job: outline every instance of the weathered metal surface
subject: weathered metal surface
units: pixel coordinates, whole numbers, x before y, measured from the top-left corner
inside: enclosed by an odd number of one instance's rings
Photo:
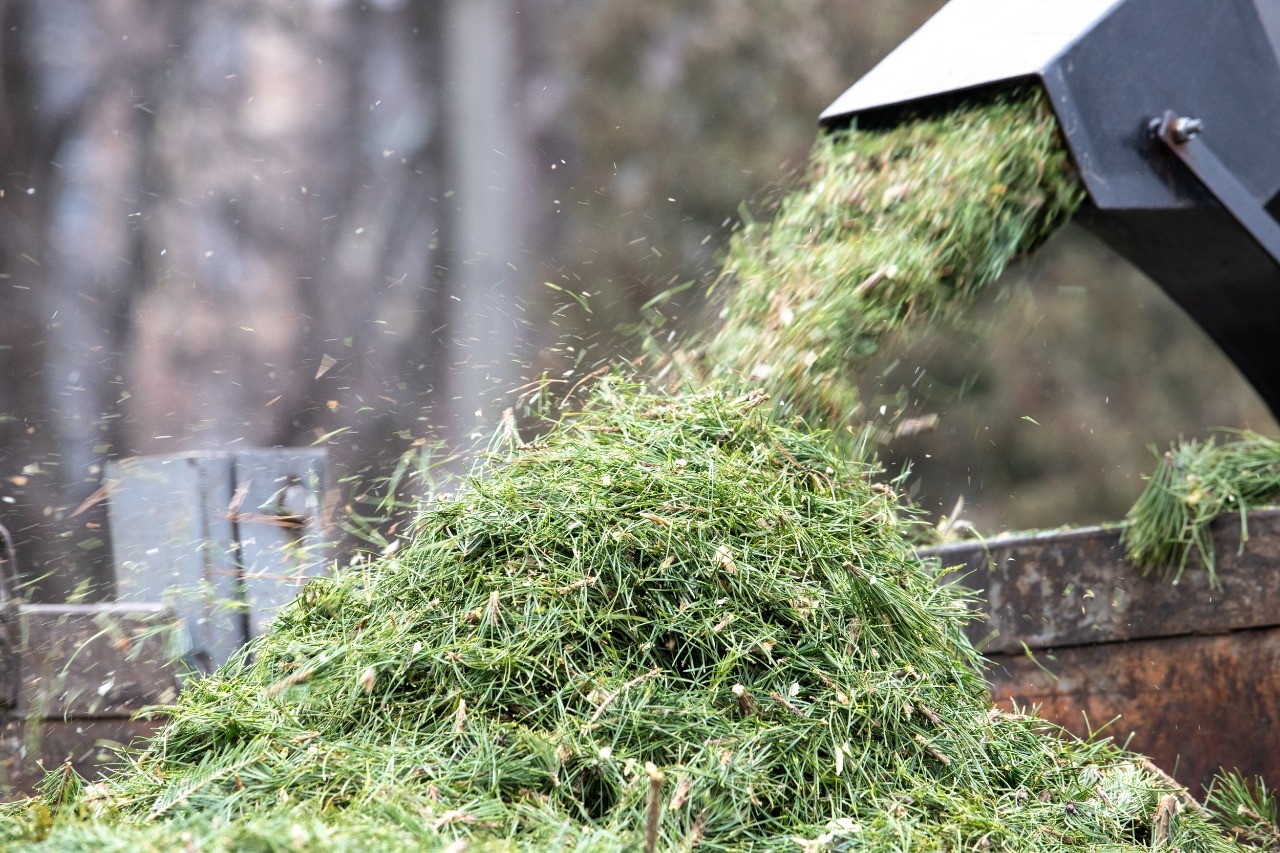
[[[132,720],[127,718],[108,717],[104,718],[75,718],[68,720],[43,720],[37,725],[29,721],[10,719],[0,722],[0,799],[10,800],[34,794],[47,771],[57,768],[69,761],[75,771],[88,780],[105,777],[119,762],[118,746],[130,746],[153,734],[162,723],[155,721]]]
[[[1246,774],[1280,781],[1280,630],[1268,629],[1204,637],[1179,637],[1039,651],[1034,656],[994,656],[989,674],[993,697],[1001,704],[1040,708],[1041,715],[1080,735],[1101,729],[1116,740],[1144,754],[1194,790],[1208,785],[1219,767],[1237,768]]]
[[[326,458],[323,450],[289,450],[236,455],[234,474],[238,492],[243,493],[236,520],[240,564],[243,568],[245,602],[249,637],[260,636],[270,620],[280,608],[294,599],[308,580],[323,569],[326,542],[321,515],[322,500],[325,492]]]
[[[106,770],[115,754],[102,744],[127,744],[152,732],[157,724],[132,719],[143,708],[173,703],[178,693],[178,669],[171,662],[175,616],[160,604],[24,605],[16,609],[20,640],[17,647],[22,668],[17,707],[0,719],[0,794],[10,798],[32,792],[46,770],[69,760],[78,772],[91,778]]]
[[[171,665],[173,614],[160,604],[140,605],[107,604],[103,605],[25,605],[19,608],[21,685],[16,713],[19,717],[59,718],[128,716],[148,705],[172,703],[178,693],[177,670]]]
[[[261,631],[278,609],[293,598],[307,579],[323,570],[325,538],[320,510],[325,492],[326,454],[320,449],[249,449],[223,453],[195,453],[128,459],[109,465],[107,475],[118,600],[132,602],[165,601],[180,615],[189,639],[189,661],[202,671],[210,672]]]
[[[245,640],[244,615],[235,605],[241,598],[234,550],[235,536],[228,509],[234,495],[233,460],[227,455],[193,453],[173,456],[132,458],[109,464],[106,472],[117,600],[125,602],[166,602],[181,618],[194,663],[211,667],[229,657]]]
[[[1189,786],[1204,786],[1222,765],[1280,781],[1280,510],[1264,510],[1218,520],[1213,531],[1221,589],[1213,589],[1199,559],[1193,556],[1179,584],[1143,573],[1124,561],[1118,531],[1097,528],[956,545],[925,551],[961,568],[947,576],[979,591],[988,600],[983,618],[968,631],[989,658],[993,698],[1002,703],[1040,708],[1041,715],[1080,735],[1100,728],[1148,756]]]
[[[1034,649],[1194,634],[1210,634],[1280,625],[1280,510],[1263,510],[1248,514],[1246,547],[1241,550],[1242,526],[1239,516],[1223,517],[1215,526],[1217,569],[1222,589],[1214,590],[1198,558],[1194,555],[1177,586],[1156,575],[1148,575],[1124,561],[1118,531],[1096,528],[975,543],[963,543],[922,551],[939,557],[945,566],[961,567],[947,576],[981,592],[986,601],[984,620],[969,627],[970,636],[985,654],[1020,653],[1024,644]]]

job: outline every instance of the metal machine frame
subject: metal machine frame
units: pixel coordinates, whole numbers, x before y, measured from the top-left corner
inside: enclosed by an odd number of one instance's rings
[[[954,0],[821,114],[824,126],[883,126],[1032,83],[1044,88],[1090,198],[1078,220],[1159,284],[1224,350],[1275,414],[1280,415],[1280,361],[1273,349],[1280,336],[1280,228],[1272,214],[1280,208],[1280,0]]]

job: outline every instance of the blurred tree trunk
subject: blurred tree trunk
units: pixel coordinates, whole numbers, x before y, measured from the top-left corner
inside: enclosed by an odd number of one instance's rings
[[[109,593],[110,566],[102,508],[93,501],[106,457],[257,445],[306,444],[336,433],[330,456],[349,490],[363,487],[417,439],[461,436],[490,386],[515,384],[509,349],[521,333],[524,173],[528,156],[518,133],[517,31],[506,0],[458,0],[448,3],[246,0],[210,2],[26,0],[4,7],[4,172],[0,254],[0,492],[0,519],[19,535],[36,599],[60,599],[88,579],[98,595]],[[448,137],[446,112],[458,118]]]
[[[528,307],[520,285],[537,254],[525,246],[523,221],[526,204],[528,164],[521,138],[520,86],[516,10],[512,0],[448,0],[446,23],[448,158],[454,193],[447,243],[451,249],[444,262],[453,283],[450,334],[460,370],[454,371],[450,398],[458,402],[450,420],[453,442],[462,443],[485,402],[515,386],[521,372],[512,364],[524,347],[528,322],[523,316]]]
[[[155,203],[143,238],[155,272],[139,310],[138,336],[127,357],[133,392],[126,424],[128,452],[154,453],[245,444],[306,444],[341,430],[343,439],[329,447],[340,476],[383,468],[406,442],[395,435],[421,432],[445,382],[443,341],[434,331],[444,324],[443,281],[433,276],[443,215],[440,125],[440,15],[436,4],[256,3],[208,4],[193,29],[191,48],[181,57],[157,130],[153,175]]]
[[[177,40],[183,6],[150,0],[88,4],[63,0],[4,4],[4,166],[0,215],[4,222],[0,298],[3,309],[0,415],[6,422],[0,445],[7,497],[15,503],[0,507],[0,519],[12,522],[24,564],[39,581],[37,594],[64,598],[84,581],[102,588],[108,564],[101,506],[74,513],[98,488],[102,462],[120,434],[116,402],[122,394],[121,360],[129,313],[141,279],[136,238],[140,223],[145,155],[151,134],[155,93],[166,71],[164,57]]]

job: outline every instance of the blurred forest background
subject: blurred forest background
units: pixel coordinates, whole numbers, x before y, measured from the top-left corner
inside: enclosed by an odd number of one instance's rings
[[[655,294],[710,274],[743,206],[762,216],[807,156],[820,110],[941,5],[941,0],[296,0],[0,0],[0,191],[0,521],[14,531],[37,600],[63,599],[83,580],[109,577],[109,536],[97,495],[107,458],[190,450],[323,443],[348,491],[386,475],[415,442],[463,443],[472,430],[493,428],[512,388],[527,377],[637,350],[631,327]],[[890,466],[912,465],[911,488],[928,509],[945,514],[963,496],[966,516],[987,532],[1121,517],[1153,463],[1147,448],[1222,425],[1275,430],[1268,413],[1206,338],[1152,285],[1084,234],[1071,231],[1013,273],[962,326],[892,343],[867,391],[940,419],[938,430],[885,448]],[[693,295],[663,308],[687,333],[709,314]],[[589,312],[569,296],[587,293]]]

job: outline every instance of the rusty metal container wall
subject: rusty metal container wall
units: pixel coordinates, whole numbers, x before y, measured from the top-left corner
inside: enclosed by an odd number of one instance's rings
[[[1002,706],[1039,707],[1045,717],[1081,736],[1099,730],[1145,754],[1193,789],[1206,786],[1221,766],[1280,782],[1280,548],[1280,510],[1249,513],[1245,527],[1239,517],[1225,517],[1216,524],[1217,567],[1223,588],[1213,589],[1203,568],[1193,560],[1178,586],[1125,563],[1117,529],[1101,528],[954,545],[924,551],[952,569],[945,578],[981,592],[988,602],[968,633],[988,659],[992,698]]]
[[[0,717],[0,798],[12,799],[35,792],[46,771],[67,762],[84,777],[95,780],[108,771],[118,757],[111,745],[126,746],[152,733],[160,723],[135,718],[146,707],[172,703],[177,696],[179,667],[173,664],[175,616],[160,604],[96,604],[88,605],[22,605],[15,609],[21,670],[16,707]]]

